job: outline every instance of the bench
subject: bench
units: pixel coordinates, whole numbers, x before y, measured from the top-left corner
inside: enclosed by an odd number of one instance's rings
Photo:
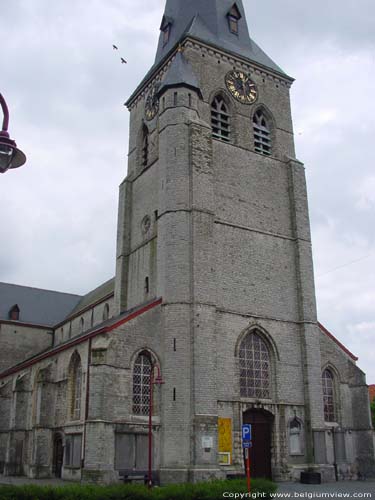
[[[148,471],[144,470],[139,470],[128,469],[124,470],[119,470],[119,475],[122,480],[127,484],[135,482],[140,482],[144,484],[148,484]],[[158,485],[160,484],[158,472],[152,471],[152,485]]]

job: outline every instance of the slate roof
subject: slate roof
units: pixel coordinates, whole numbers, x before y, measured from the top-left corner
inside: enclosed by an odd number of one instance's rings
[[[160,34],[156,57],[152,67],[135,91],[130,97],[125,104],[129,105],[146,83],[183,40],[189,36],[212,46],[242,57],[258,64],[292,80],[250,37],[242,0],[167,0],[161,28],[170,22],[171,28],[169,41],[164,45],[164,33]],[[242,17],[238,20],[239,35],[231,33],[228,27],[228,21],[227,14],[235,4]]]
[[[80,301],[76,305],[76,307],[70,312],[69,317],[75,315],[94,304],[100,301],[106,297],[114,293],[114,278],[110,279],[92,291],[82,297]]]
[[[171,22],[171,31],[168,43],[164,45],[163,33],[161,33],[154,65],[158,65],[178,41],[188,35],[212,45],[242,56],[269,68],[279,73],[284,73],[282,69],[268,57],[250,37],[242,0],[167,0],[164,16]],[[238,20],[238,35],[231,33],[228,27],[227,14],[234,5],[236,5],[242,17]]]
[[[159,93],[168,88],[183,85],[194,89],[199,90],[199,83],[197,78],[191,66],[180,50],[176,55],[176,56],[173,60],[159,89]]]
[[[82,298],[78,295],[65,293],[0,282],[0,320],[9,320],[9,312],[12,307],[17,304],[20,310],[19,322],[51,327],[62,321],[75,307]]]

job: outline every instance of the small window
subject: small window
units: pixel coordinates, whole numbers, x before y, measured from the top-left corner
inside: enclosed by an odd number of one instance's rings
[[[109,306],[106,302],[103,312],[103,321],[104,321],[108,320],[109,316]]]
[[[325,369],[322,375],[323,396],[324,410],[324,417],[326,422],[335,422],[336,420],[335,402],[334,385],[334,377],[330,369]]]
[[[236,35],[238,35],[239,32],[238,23],[242,16],[236,4],[235,3],[227,14],[229,27],[230,32]]]
[[[235,18],[231,16],[228,16],[229,28],[231,32],[232,33],[237,35],[238,33],[238,20]]]
[[[254,115],[253,120],[254,142],[256,152],[267,156],[271,156],[271,134],[269,126],[266,118],[262,110],[258,109]]]
[[[17,304],[16,304],[10,309],[9,314],[9,319],[15,321],[19,321],[20,315],[20,310]]]
[[[143,128],[142,139],[142,147],[141,162],[142,166],[147,166],[148,162],[149,148],[149,134],[148,129],[145,125]]]
[[[149,277],[146,277],[145,279],[144,290],[146,295],[149,294]]]
[[[167,24],[163,29],[163,46],[167,45],[167,44],[169,41],[171,28],[171,24]]]
[[[213,101],[211,105],[211,114],[212,136],[215,138],[225,142],[229,142],[230,138],[230,117],[227,106],[224,100],[221,96],[216,96]]]
[[[81,317],[80,322],[80,332],[82,333],[84,330],[85,325],[84,324],[84,319],[85,318]]]

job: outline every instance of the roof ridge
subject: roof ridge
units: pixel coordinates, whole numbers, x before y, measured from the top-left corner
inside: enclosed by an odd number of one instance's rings
[[[53,290],[49,289],[26,285],[20,285],[15,283],[1,282],[0,281],[0,285],[12,286],[21,288],[26,289],[41,291],[46,292],[59,294],[68,295],[76,297],[82,297],[83,295],[71,293],[69,292],[62,292],[57,290]]]

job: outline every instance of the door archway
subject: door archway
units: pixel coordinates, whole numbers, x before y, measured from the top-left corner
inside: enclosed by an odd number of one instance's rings
[[[271,459],[272,430],[274,417],[270,412],[260,409],[252,409],[243,413],[243,424],[252,424],[252,448],[250,449],[251,471],[252,478],[272,478]]]
[[[53,469],[52,471],[54,476],[58,478],[61,478],[62,474],[63,458],[63,444],[62,435],[57,433],[54,437],[53,446]]]

